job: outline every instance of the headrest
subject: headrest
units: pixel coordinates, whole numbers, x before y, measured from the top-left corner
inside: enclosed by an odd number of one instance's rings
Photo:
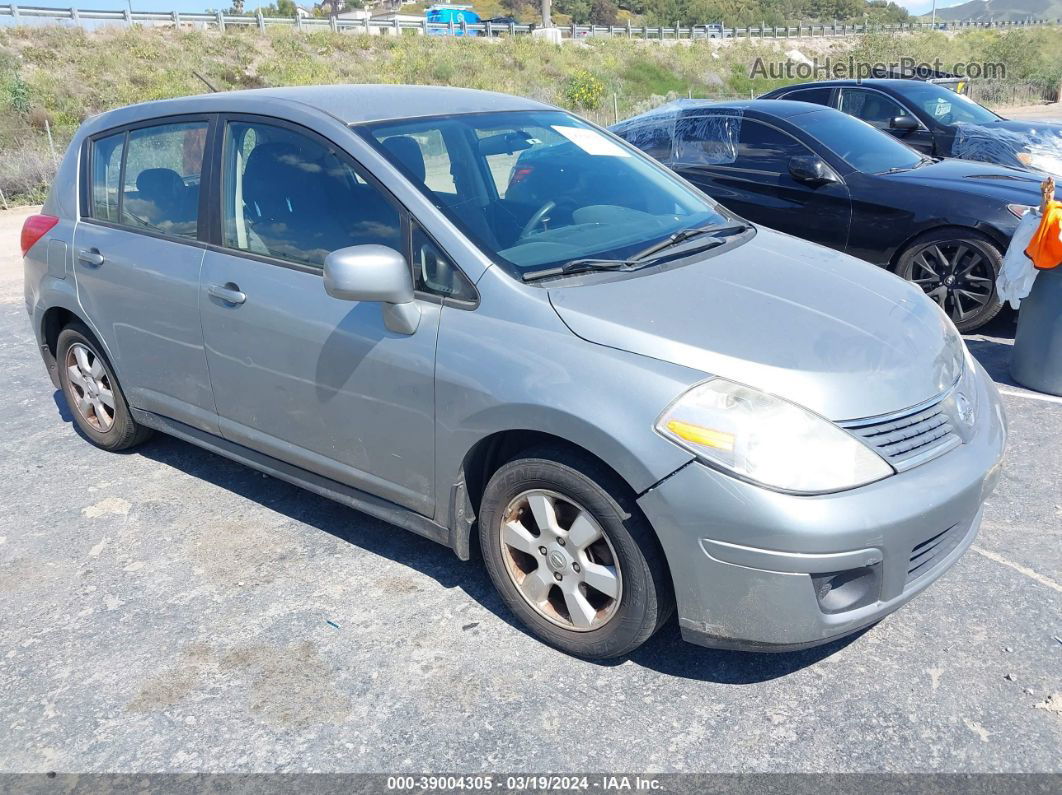
[[[382,143],[383,147],[395,157],[403,167],[405,167],[419,182],[424,182],[426,174],[425,162],[421,148],[413,137],[401,135],[387,138]]]
[[[177,197],[187,188],[184,182],[176,171],[166,168],[151,168],[143,171],[137,176],[136,183],[137,191],[146,197]]]

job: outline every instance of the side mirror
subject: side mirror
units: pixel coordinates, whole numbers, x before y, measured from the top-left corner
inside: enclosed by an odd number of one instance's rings
[[[900,131],[912,131],[918,129],[919,125],[918,121],[914,117],[907,115],[893,117],[889,123],[889,129]]]
[[[388,329],[397,333],[413,334],[419,325],[420,309],[414,300],[414,287],[410,268],[405,259],[397,250],[381,245],[360,245],[339,249],[328,254],[324,262],[324,288],[328,295],[341,300],[376,302],[382,303],[385,323]]]
[[[839,182],[838,178],[831,168],[819,157],[812,155],[798,156],[789,159],[789,173],[796,181],[812,184],[819,184],[831,182]]]

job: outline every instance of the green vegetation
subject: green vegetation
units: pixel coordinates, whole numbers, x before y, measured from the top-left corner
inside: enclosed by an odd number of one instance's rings
[[[205,88],[192,72],[196,69],[221,90],[318,83],[423,83],[455,85],[515,93],[577,110],[597,122],[612,123],[615,104],[621,117],[640,112],[675,96],[716,97],[756,95],[780,83],[747,76],[756,57],[779,61],[787,50],[798,49],[808,57],[854,58],[858,61],[894,62],[903,56],[944,62],[1003,61],[1008,65],[1008,79],[1057,86],[1062,75],[1062,65],[1057,58],[1057,29],[1045,28],[1008,31],[976,30],[954,36],[938,32],[839,39],[707,41],[679,44],[620,39],[594,39],[558,47],[527,36],[489,40],[405,35],[400,37],[298,32],[292,29],[195,31],[160,28],[111,28],[90,32],[64,27],[0,28],[0,187],[9,201],[39,201],[54,165],[45,130],[51,129],[59,152],[84,118],[114,107],[142,101],[204,92]]]

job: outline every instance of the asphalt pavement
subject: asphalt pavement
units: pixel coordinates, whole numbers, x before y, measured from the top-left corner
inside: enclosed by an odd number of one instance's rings
[[[777,655],[712,651],[683,643],[673,622],[631,657],[605,665],[573,659],[540,644],[513,623],[478,564],[459,562],[447,549],[182,442],[161,435],[130,454],[105,454],[80,438],[35,349],[24,304],[17,236],[24,212],[0,213],[0,366],[6,395],[0,444],[0,772],[498,771],[800,772],[1062,772],[1062,401],[1022,390],[1005,376],[1014,320],[1005,316],[969,344],[1002,386],[1012,434],[1001,482],[988,503],[982,532],[958,565],[910,605],[864,633],[814,650]]]

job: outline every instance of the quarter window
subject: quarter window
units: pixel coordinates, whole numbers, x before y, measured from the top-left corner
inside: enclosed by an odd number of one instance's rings
[[[205,122],[185,122],[131,130],[127,140],[122,191],[121,220],[123,224],[181,237],[196,239],[201,175],[207,126]]]
[[[840,105],[839,110],[867,122],[880,129],[887,129],[891,126],[890,122],[895,117],[909,115],[907,111],[897,102],[879,92],[862,89],[841,89]]]
[[[96,140],[93,146],[91,187],[92,203],[91,214],[93,218],[114,222],[119,221],[119,184],[125,137],[124,132]]]
[[[379,244],[403,251],[400,212],[373,184],[362,177],[352,165],[319,140],[283,127],[249,122],[231,122],[227,125],[223,171],[224,177],[222,200],[224,246],[321,268],[328,253],[344,247],[366,244]]]
[[[418,226],[414,226],[412,244],[415,282],[417,289],[464,301],[475,301],[476,293],[470,282],[424,231]]]
[[[806,102],[827,106],[830,104],[831,88],[812,88],[799,90],[785,94],[783,98],[787,100]]]

